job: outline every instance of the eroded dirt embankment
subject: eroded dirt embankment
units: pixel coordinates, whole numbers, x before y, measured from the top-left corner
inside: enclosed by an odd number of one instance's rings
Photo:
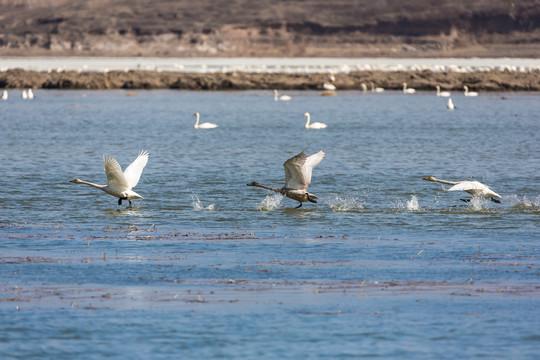
[[[72,71],[47,73],[15,69],[0,73],[0,88],[75,89],[174,89],[201,90],[263,90],[267,89],[322,90],[323,84],[327,79],[327,74],[246,73],[241,72],[223,73],[194,73],[131,71],[126,72],[112,71],[107,73],[79,72]],[[540,71],[526,73],[502,71],[464,73],[423,71],[419,72],[401,72],[363,71],[336,75],[335,85],[338,90],[351,90],[360,89],[363,82],[369,87],[372,82],[377,86],[387,89],[402,89],[402,82],[407,82],[408,86],[421,90],[433,90],[437,84],[447,90],[461,90],[464,84],[475,90],[490,91],[540,91]]]

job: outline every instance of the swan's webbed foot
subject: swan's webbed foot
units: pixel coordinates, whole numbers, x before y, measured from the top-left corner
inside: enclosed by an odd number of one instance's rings
[[[118,200],[118,204],[119,206],[122,205],[122,198],[119,198]]]
[[[306,194],[308,201],[312,202],[313,203],[317,203],[317,201],[310,197],[309,194]]]
[[[491,197],[491,201],[496,202],[494,203],[499,203],[500,205],[501,201],[500,200],[495,198]]]
[[[300,204],[296,207],[294,208],[298,208],[302,207],[302,203],[300,201]]]
[[[471,202],[471,199],[459,199],[462,201],[467,202]]]

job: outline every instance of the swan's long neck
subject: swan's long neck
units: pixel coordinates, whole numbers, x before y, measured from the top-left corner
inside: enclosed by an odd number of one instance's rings
[[[450,185],[454,185],[458,184],[458,182],[454,182],[450,181],[442,180],[434,178],[433,177],[430,181],[438,182],[444,184]]]
[[[281,192],[281,188],[273,187],[258,183],[259,182],[253,182],[247,185],[251,186],[255,186],[270,190],[276,192]]]
[[[437,95],[440,95],[440,86],[438,86],[436,87],[437,91]]]
[[[90,182],[82,180],[80,180],[76,183],[84,184],[97,188],[101,190],[104,190],[105,189],[107,185],[103,185],[97,184]]]
[[[276,90],[274,90],[274,100],[277,101],[278,99],[278,91]]]
[[[199,127],[199,120],[200,116],[199,113],[196,113],[195,115],[196,117],[196,121],[194,127],[197,128]]]
[[[403,83],[403,91],[406,91],[407,89],[407,84],[405,83]]]
[[[306,122],[305,127],[308,128],[310,123],[310,114],[307,114],[305,115],[307,119]]]

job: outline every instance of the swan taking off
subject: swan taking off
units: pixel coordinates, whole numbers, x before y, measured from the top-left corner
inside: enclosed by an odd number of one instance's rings
[[[216,124],[207,122],[200,124],[199,125],[200,114],[197,112],[193,115],[196,116],[196,121],[194,125],[194,128],[197,129],[209,129],[216,128],[219,126]]]
[[[449,110],[454,110],[455,108],[454,104],[453,103],[451,98],[448,98],[447,104],[446,105]]]
[[[90,185],[106,192],[111,195],[119,198],[118,203],[120,205],[122,204],[122,200],[128,200],[130,207],[131,205],[131,200],[141,198],[143,197],[132,190],[138,183],[143,170],[148,161],[149,154],[145,151],[141,151],[136,159],[127,167],[123,173],[119,164],[115,158],[111,156],[103,155],[104,163],[104,168],[108,181],[108,185],[101,185],[78,179],[71,180],[72,183]]]
[[[465,85],[463,88],[464,88],[464,96],[473,97],[478,96],[478,93],[476,92],[469,92],[469,90],[468,86]]]
[[[464,191],[470,194],[475,198],[490,198],[493,202],[500,203],[500,200],[496,199],[503,197],[493,191],[487,186],[477,181],[461,181],[455,182],[451,181],[439,180],[432,176],[427,176],[424,180],[442,183],[442,184],[453,185],[448,189],[443,188],[444,191]],[[461,200],[469,203],[470,199],[461,199]]]
[[[436,86],[437,92],[437,96],[440,97],[449,97],[451,96],[450,92],[446,91],[442,91],[441,93],[440,88],[440,86],[438,85]]]
[[[256,182],[252,182],[246,185],[260,187],[277,192],[292,199],[300,202],[300,205],[295,208],[300,208],[303,202],[309,201],[317,204],[318,197],[306,191],[311,183],[312,170],[316,165],[320,163],[325,154],[322,150],[308,157],[304,151],[299,154],[289,159],[283,164],[286,176],[286,185],[280,188],[268,186]]]
[[[8,100],[8,94],[7,90],[4,89],[2,93],[1,98],[3,100]]]
[[[289,101],[293,98],[289,97],[291,96],[285,95],[278,96],[278,90],[274,89],[274,100],[276,101],[280,100],[281,101]]]
[[[317,122],[310,124],[310,113],[307,112],[303,115],[307,118],[305,126],[306,129],[322,129],[327,127],[327,125],[325,123]]]
[[[416,90],[412,88],[408,88],[407,85],[408,84],[404,82],[403,85],[403,93],[406,94],[413,94],[417,91]]]

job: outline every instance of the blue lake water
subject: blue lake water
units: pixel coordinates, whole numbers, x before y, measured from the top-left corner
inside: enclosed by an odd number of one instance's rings
[[[0,101],[0,358],[7,358],[235,358],[350,358],[365,357],[404,358],[538,358],[540,354],[540,249],[540,96],[535,93],[482,93],[476,99],[454,94],[455,111],[447,111],[445,99],[423,91],[411,96],[393,90],[380,94],[338,90],[336,96],[321,96],[321,92],[291,91],[292,102],[275,102],[270,92],[108,91],[37,91],[35,100],[23,100],[15,89],[7,101]],[[129,207],[117,205],[117,199],[89,186],[69,183],[75,178],[106,184],[102,154],[114,155],[124,169],[145,148],[151,157],[135,190],[144,197]],[[314,170],[310,189],[320,200],[296,210],[297,202],[246,184],[253,181],[277,187],[284,184],[283,162],[303,150],[309,155],[323,149],[327,155]],[[485,200],[462,202],[467,193],[444,192],[439,184],[422,180],[429,175],[448,180],[479,180],[503,196],[501,205]],[[305,112],[329,127],[321,130],[304,130]],[[218,123],[218,129],[194,130],[194,112],[201,112],[201,122]]]

